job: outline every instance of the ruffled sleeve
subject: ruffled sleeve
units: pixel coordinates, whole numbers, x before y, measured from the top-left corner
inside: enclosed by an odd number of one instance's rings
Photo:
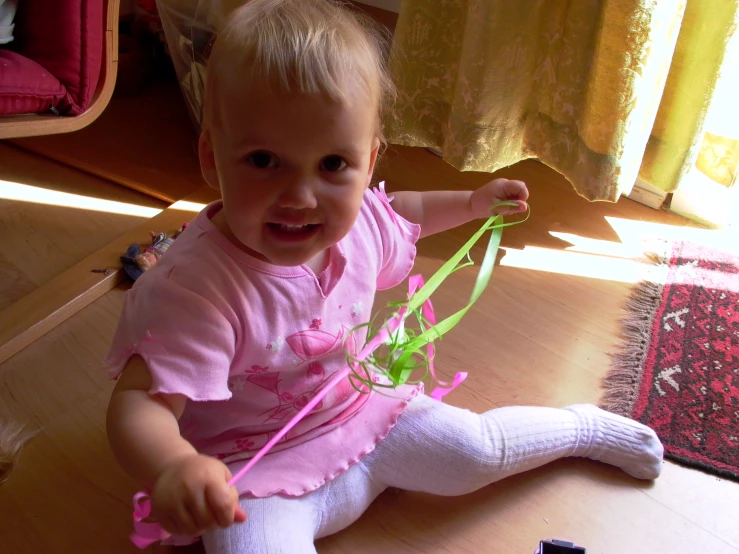
[[[382,244],[382,253],[381,268],[377,280],[377,290],[384,290],[398,285],[408,276],[414,264],[416,253],[416,243],[420,235],[421,227],[417,224],[411,223],[394,211],[391,205],[392,197],[387,197],[383,181],[378,187],[372,189],[372,194],[368,194],[379,231]]]
[[[131,356],[138,355],[144,359],[152,376],[151,394],[181,394],[192,400],[201,401],[227,400],[232,396],[228,386],[228,378],[235,351],[236,337],[234,326],[207,298],[165,277],[145,274],[127,294],[125,304],[114,339],[106,360],[110,365],[110,377],[117,377]]]

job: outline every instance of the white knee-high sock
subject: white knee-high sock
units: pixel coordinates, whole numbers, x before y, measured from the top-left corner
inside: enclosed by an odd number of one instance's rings
[[[240,504],[247,513],[248,520],[243,524],[234,525],[228,529],[215,531],[204,536],[203,541],[207,554],[315,554],[314,540],[337,532],[347,527],[359,518],[372,502],[385,488],[371,479],[363,462],[359,462],[317,490],[301,497],[291,498],[276,496],[259,499],[242,498]]]
[[[240,504],[247,513],[247,521],[241,524],[236,524],[226,529],[221,529],[205,534],[202,538],[206,554],[316,554],[314,539],[318,517],[312,497],[308,496],[297,499],[288,499],[277,496],[260,499],[241,498]]]
[[[641,479],[656,479],[661,472],[664,449],[654,430],[638,422],[603,410],[591,405],[583,404],[570,406],[564,409],[574,414],[578,419],[578,426],[580,430],[578,447],[573,455],[585,457],[619,467],[631,476]]]
[[[653,479],[659,475],[662,464],[663,448],[655,433],[644,425],[589,405],[575,405],[562,409],[530,407],[508,407],[477,414],[421,396],[412,402],[388,436],[362,461],[318,490],[303,497],[291,499],[276,496],[264,499],[241,499],[249,518],[246,523],[210,533],[203,537],[207,554],[315,554],[314,538],[335,533],[355,521],[386,486],[444,495],[462,495],[511,475],[532,469],[563,457],[582,456],[617,466],[636,478]]]
[[[508,407],[477,414],[437,402],[426,397],[415,399],[388,436],[365,461],[373,478],[389,486],[444,495],[458,495],[467,493],[508,476],[535,468],[560,458],[571,456],[584,456],[621,467],[635,477],[650,479],[657,477],[661,468],[662,446],[653,431],[638,423],[588,405],[572,406],[566,410],[531,407]]]

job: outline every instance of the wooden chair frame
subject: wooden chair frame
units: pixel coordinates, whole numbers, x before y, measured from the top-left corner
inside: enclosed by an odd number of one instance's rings
[[[120,0],[104,0],[105,26],[105,43],[103,53],[102,66],[97,86],[87,110],[80,115],[68,117],[60,117],[52,115],[37,114],[0,117],[0,139],[45,135],[66,133],[76,131],[85,127],[97,119],[106,107],[111,99],[115,85],[118,60],[118,25]]]

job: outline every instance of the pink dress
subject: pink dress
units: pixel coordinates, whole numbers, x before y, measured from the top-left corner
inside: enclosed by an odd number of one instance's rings
[[[190,399],[180,420],[180,432],[199,452],[221,458],[235,473],[346,364],[344,346],[357,353],[366,340],[366,329],[349,332],[370,318],[375,292],[401,284],[413,267],[420,228],[396,214],[382,190],[366,190],[358,219],[346,238],[331,248],[328,268],[318,277],[307,266],[281,267],[257,260],[233,246],[209,220],[223,205],[218,201],[206,207],[152,269],[144,274],[127,294],[124,309],[107,359],[116,378],[133,353],[144,357],[153,378],[150,393],[182,394]],[[237,484],[240,494],[255,497],[275,495],[300,496],[318,488],[367,455],[386,436],[412,397],[422,390],[417,386],[403,386],[384,394],[358,392],[348,381],[337,387]]]

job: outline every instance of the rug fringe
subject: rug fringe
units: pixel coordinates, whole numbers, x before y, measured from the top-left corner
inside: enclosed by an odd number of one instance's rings
[[[659,306],[664,286],[661,282],[643,281],[636,285],[627,298],[624,307],[626,314],[620,321],[622,336],[615,353],[610,354],[611,360],[611,369],[603,380],[605,392],[600,403],[601,408],[626,417],[632,417],[640,386],[645,359],[648,352],[651,339],[651,330],[654,316]],[[666,255],[652,254],[648,258],[655,266],[666,266],[668,260]]]

